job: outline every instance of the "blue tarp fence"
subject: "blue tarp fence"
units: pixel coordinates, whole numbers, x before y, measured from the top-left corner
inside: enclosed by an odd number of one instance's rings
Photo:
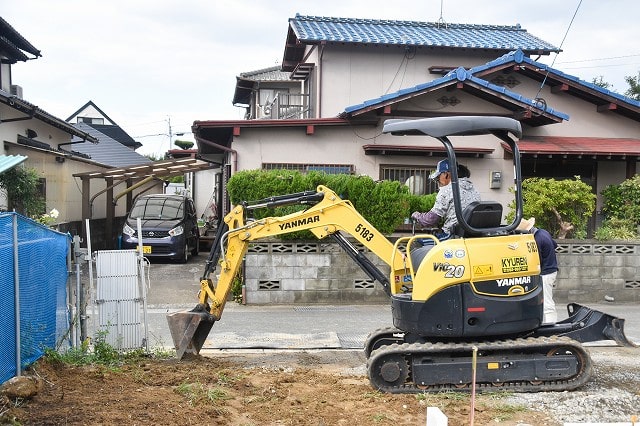
[[[43,356],[45,349],[57,347],[69,330],[69,317],[67,307],[67,283],[68,277],[67,254],[70,247],[70,236],[53,230],[30,219],[12,212],[0,213],[0,343],[0,384],[19,374],[17,364],[20,359],[20,371]]]

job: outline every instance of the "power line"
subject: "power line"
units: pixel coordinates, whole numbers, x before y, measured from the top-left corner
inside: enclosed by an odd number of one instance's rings
[[[601,61],[606,60],[621,59],[640,56],[640,53],[636,54],[634,54],[619,56],[613,57],[597,58],[589,59],[585,59],[569,61],[563,61],[557,63],[559,64],[575,63],[582,62],[586,62]]]
[[[580,0],[576,9],[568,26],[564,36],[559,46],[558,50],[561,50],[562,46],[564,43],[571,27],[579,10],[582,2],[582,0]],[[539,89],[534,98],[537,100],[543,88],[550,71],[548,68],[547,71]],[[556,54],[549,68],[553,68],[553,67],[558,56],[558,54]]]
[[[636,63],[626,63],[620,64],[600,65],[586,66],[568,67],[564,67],[563,70],[587,69],[598,68],[608,68],[612,67],[629,66],[640,65],[640,62]]]

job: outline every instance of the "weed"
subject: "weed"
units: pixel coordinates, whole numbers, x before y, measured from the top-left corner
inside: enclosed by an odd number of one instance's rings
[[[381,392],[377,391],[370,391],[372,392],[367,392],[362,396],[366,397],[364,398],[377,399],[383,396],[383,395]]]
[[[379,423],[387,420],[391,420],[384,414],[381,413],[373,415],[373,420],[375,423]]]
[[[227,392],[223,389],[216,387],[210,388],[200,383],[181,383],[175,390],[175,392],[185,397],[191,406],[197,406],[202,403],[216,403],[230,398]]]

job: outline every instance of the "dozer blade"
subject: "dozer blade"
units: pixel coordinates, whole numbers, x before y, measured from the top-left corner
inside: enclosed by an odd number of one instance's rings
[[[215,321],[214,316],[208,313],[206,309],[200,305],[190,311],[181,311],[168,314],[167,319],[178,359],[182,359],[185,353],[198,354],[202,347]]]
[[[613,340],[620,346],[635,347],[639,346],[628,339],[624,331],[624,326],[625,320],[587,307],[576,303],[569,303],[567,307],[569,318],[552,325],[540,327],[536,332],[537,335],[557,335],[569,337],[582,343],[605,340]]]

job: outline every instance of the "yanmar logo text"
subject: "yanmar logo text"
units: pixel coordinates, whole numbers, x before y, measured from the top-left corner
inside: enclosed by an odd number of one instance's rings
[[[498,279],[496,280],[498,287],[521,285],[531,284],[531,279],[530,275],[525,277],[521,277],[504,279]]]
[[[300,219],[280,224],[279,225],[280,230],[285,230],[299,227],[301,226],[310,224],[315,223],[320,221],[320,219],[319,215],[315,215],[317,216],[313,216],[306,218]]]
[[[501,262],[502,264],[502,273],[520,272],[528,270],[527,258],[524,256],[518,256],[514,257],[502,258]]]

